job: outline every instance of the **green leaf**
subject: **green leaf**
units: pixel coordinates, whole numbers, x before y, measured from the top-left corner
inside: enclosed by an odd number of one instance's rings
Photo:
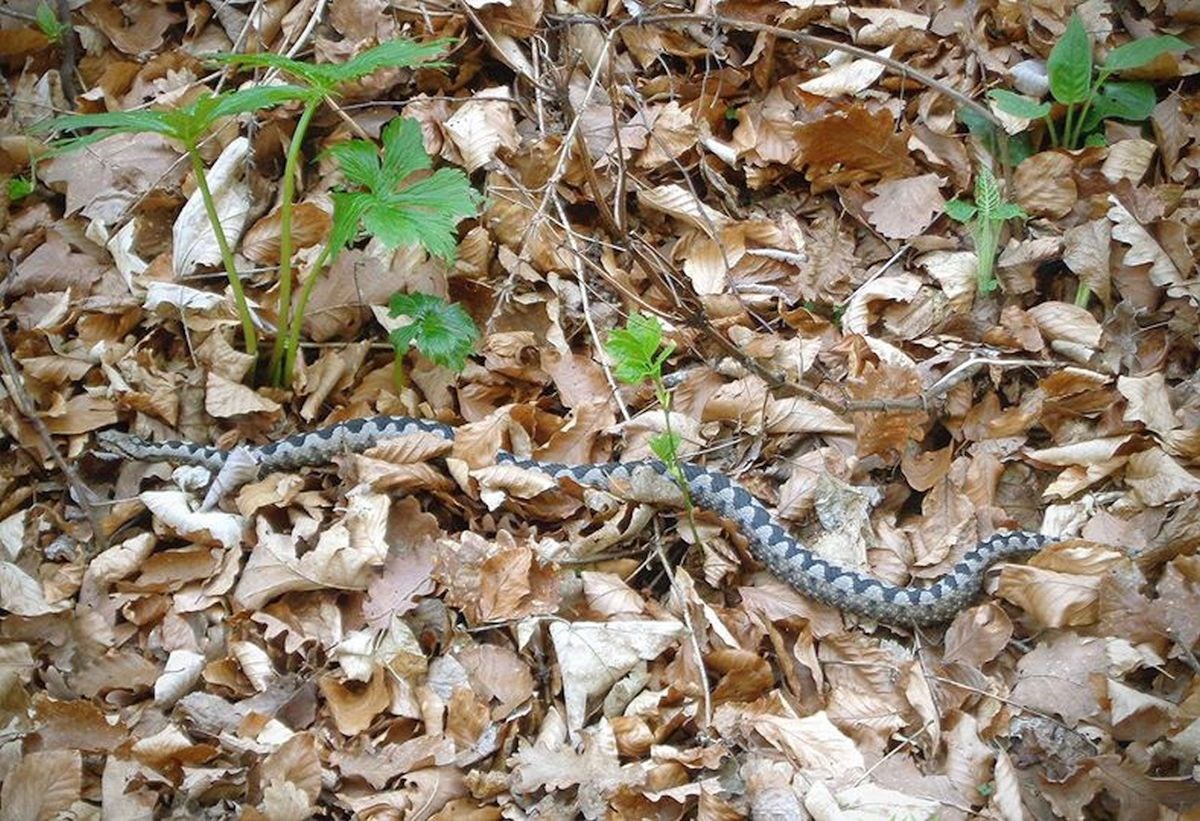
[[[1126,43],[1110,51],[1103,65],[1103,70],[1110,73],[1118,72],[1144,66],[1163,54],[1175,51],[1185,52],[1191,48],[1188,43],[1174,36],[1165,35],[1143,38]]]
[[[1085,146],[1090,147],[1108,147],[1107,139],[1105,135],[1101,133],[1094,133],[1087,136],[1084,142]]]
[[[682,438],[678,432],[673,431],[669,433],[665,432],[657,434],[651,438],[649,444],[651,450],[658,459],[668,465],[677,465],[679,460],[678,451]]]
[[[1018,204],[1006,201],[1002,201],[994,211],[992,217],[998,220],[1005,221],[1011,219],[1027,219],[1028,215]]]
[[[56,43],[61,40],[70,27],[59,20],[55,11],[47,2],[40,2],[35,11],[35,17],[38,28],[51,41]]]
[[[291,101],[305,99],[311,93],[306,88],[290,85],[273,85],[271,86],[253,86],[206,98],[213,101],[207,115],[212,118],[209,125],[218,118],[237,115],[272,107]]]
[[[333,94],[338,86],[359,79],[384,68],[424,66],[429,67],[441,67],[447,64],[432,60],[446,50],[454,41],[445,39],[422,43],[398,37],[363,52],[345,63],[335,64],[328,63],[314,64],[267,52],[251,54],[225,54],[209,55],[208,59],[216,62],[245,67],[272,68],[289,75],[325,95]]]
[[[370,195],[335,191],[331,194],[334,202],[334,211],[328,245],[330,256],[329,261],[331,265],[342,249],[354,241],[357,235],[363,215],[370,203]]]
[[[389,337],[399,356],[414,345],[425,356],[436,364],[457,371],[462,370],[479,337],[479,332],[470,316],[460,305],[449,303],[440,298],[421,293],[404,294],[399,292],[390,299],[389,315],[393,317],[406,316],[412,320],[410,324],[392,331]]]
[[[675,349],[674,342],[663,343],[663,330],[658,318],[634,312],[630,315],[625,328],[614,329],[609,335],[605,349],[614,362],[614,374],[617,379],[627,384],[639,384],[648,379],[658,382],[662,377],[662,365]]]
[[[15,202],[31,194],[35,189],[36,185],[34,180],[30,177],[11,177],[7,183],[7,194],[10,201]]]
[[[432,162],[424,150],[419,123],[396,117],[383,131],[384,147],[382,164],[372,143],[359,140],[343,143],[330,149],[330,153],[339,160],[349,181],[368,189],[368,193],[357,194],[354,201],[357,215],[365,229],[377,237],[389,249],[418,242],[431,253],[445,260],[453,260],[457,246],[456,228],[460,220],[477,214],[481,199],[464,173],[457,169],[439,169],[431,175],[410,182],[413,172],[428,169]]]
[[[1093,108],[1101,119],[1111,118],[1143,122],[1150,117],[1157,101],[1154,89],[1149,83],[1138,81],[1118,82],[1106,82],[1100,89],[1093,103]]]
[[[1062,37],[1052,50],[1047,63],[1047,71],[1052,94],[1061,104],[1077,104],[1086,101],[1090,93],[1093,67],[1091,41],[1078,14],[1073,12]]]
[[[377,189],[395,189],[413,172],[430,168],[432,163],[425,151],[420,124],[415,120],[399,117],[395,117],[384,127],[381,137],[384,146],[381,182],[377,184]]]
[[[995,213],[1002,201],[999,185],[990,169],[985,166],[980,169],[977,175],[974,192],[975,196],[975,203],[981,218],[993,219]]]
[[[974,219],[978,209],[975,204],[958,198],[955,198],[946,202],[944,208],[947,215],[959,222],[966,223]]]
[[[1009,115],[1026,119],[1039,119],[1049,114],[1053,108],[1049,102],[1039,102],[1028,97],[1003,89],[995,89],[988,92],[988,96],[995,104],[999,110]]]

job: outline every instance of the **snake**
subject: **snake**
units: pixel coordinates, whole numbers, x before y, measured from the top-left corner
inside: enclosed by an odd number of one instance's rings
[[[495,461],[546,474],[555,480],[570,479],[582,486],[604,489],[632,480],[636,472],[647,470],[672,480],[681,476],[694,505],[736,524],[747,541],[750,554],[773,574],[805,596],[848,613],[895,626],[916,627],[945,623],[972,604],[979,592],[989,568],[1002,561],[1027,557],[1053,542],[1048,536],[1026,531],[1003,531],[981,540],[945,573],[927,584],[899,586],[823,558],[791,535],[769,509],[734,479],[718,471],[694,463],[681,463],[676,474],[664,462],[648,460],[570,465],[531,459],[500,451]],[[379,416],[345,421],[262,445],[245,447],[262,473],[329,464],[336,456],[364,451],[385,440],[423,432],[453,442],[455,428],[433,421],[401,416]],[[171,462],[220,470],[233,451],[182,441],[152,442],[127,433],[109,430],[97,434],[101,452],[145,462]]]

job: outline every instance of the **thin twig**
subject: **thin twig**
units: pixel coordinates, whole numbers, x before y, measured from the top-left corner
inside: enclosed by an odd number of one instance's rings
[[[72,111],[75,107],[76,88],[75,81],[76,65],[75,34],[71,21],[71,12],[69,0],[57,0],[57,15],[63,30],[59,44],[61,51],[60,78],[64,95],[68,106]]]

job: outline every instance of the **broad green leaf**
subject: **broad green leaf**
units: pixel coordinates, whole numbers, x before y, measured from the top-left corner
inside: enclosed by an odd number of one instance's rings
[[[674,342],[662,343],[663,329],[657,318],[635,312],[630,315],[625,328],[614,329],[610,334],[605,349],[614,362],[614,374],[617,379],[627,384],[639,384],[648,379],[658,381],[662,375],[662,365],[675,349]]]
[[[389,315],[393,317],[406,316],[412,320],[409,324],[392,331],[389,338],[398,354],[402,355],[411,346],[417,347],[423,355],[438,365],[457,371],[462,370],[479,337],[479,332],[472,319],[460,305],[449,303],[440,298],[421,293],[404,294],[399,292],[390,299]]]
[[[59,42],[70,27],[59,20],[55,11],[47,2],[40,2],[37,7],[35,13],[36,22],[41,32],[52,42]]]
[[[382,169],[381,186],[391,190],[396,188],[413,172],[431,167],[431,160],[425,151],[420,124],[415,120],[399,117],[395,117],[384,128],[381,136],[384,147]]]
[[[977,212],[977,208],[974,203],[955,198],[946,202],[944,208],[946,214],[956,221],[964,223],[968,222],[974,218]]]
[[[435,174],[397,192],[372,196],[372,201],[363,214],[363,226],[389,248],[419,243],[431,253],[447,261],[452,260],[456,252],[456,227],[458,222],[478,212],[478,196],[463,173],[456,169],[439,169]]]
[[[988,92],[988,96],[995,104],[999,110],[1009,115],[1026,119],[1039,119],[1049,114],[1053,108],[1049,102],[1039,102],[1028,97],[1003,89],[995,89]]]
[[[1047,63],[1047,70],[1051,91],[1056,100],[1065,104],[1077,104],[1086,101],[1090,92],[1093,67],[1091,41],[1078,14],[1073,13],[1062,37],[1052,50]]]
[[[14,202],[27,196],[35,190],[36,185],[34,180],[30,177],[11,177],[7,183],[7,194],[10,201]]]
[[[369,141],[356,139],[343,142],[330,147],[326,153],[337,161],[348,183],[374,190],[380,179],[380,162],[376,146]]]
[[[1114,73],[1144,66],[1163,54],[1175,51],[1187,51],[1192,47],[1186,42],[1174,36],[1164,35],[1144,38],[1126,43],[1110,51],[1103,65],[1104,71]]]
[[[1094,133],[1087,136],[1084,142],[1085,146],[1090,147],[1107,147],[1108,143],[1105,135],[1101,133]]]
[[[1154,89],[1149,83],[1138,81],[1118,82],[1114,81],[1103,84],[1093,102],[1093,108],[1100,118],[1111,118],[1135,121],[1144,121],[1150,117],[1157,101]]]

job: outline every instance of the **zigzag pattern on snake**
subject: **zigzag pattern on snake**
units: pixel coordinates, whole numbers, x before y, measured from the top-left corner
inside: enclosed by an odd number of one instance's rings
[[[949,572],[927,586],[897,586],[822,559],[796,540],[776,520],[770,511],[734,480],[718,472],[687,463],[682,468],[695,504],[737,524],[748,541],[750,553],[773,573],[805,595],[839,609],[891,624],[915,626],[943,623],[968,606],[981,588],[987,568],[1001,560],[1032,554],[1052,541],[1045,536],[1027,532],[999,533],[975,545]],[[422,431],[453,441],[455,429],[438,423],[405,417],[383,416],[348,421],[310,432],[297,434],[267,445],[247,449],[264,471],[293,469],[304,466],[327,464],[338,454],[363,451],[383,440]],[[230,452],[188,442],[150,442],[128,434],[109,431],[100,433],[99,442],[104,450],[142,461],[162,461],[199,465],[218,470]],[[588,486],[606,488],[614,481],[628,481],[638,469],[648,469],[669,477],[665,464],[653,461],[578,465],[574,466],[526,459],[502,452],[497,460]]]

